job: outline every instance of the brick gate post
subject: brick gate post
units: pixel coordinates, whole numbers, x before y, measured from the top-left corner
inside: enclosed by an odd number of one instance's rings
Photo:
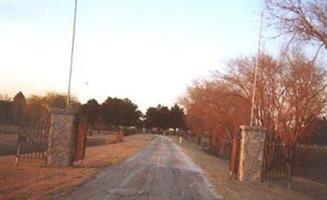
[[[265,135],[266,129],[261,127],[240,126],[241,131],[240,152],[240,156],[238,174],[238,179],[241,181],[260,181],[261,177],[264,146]]]
[[[73,164],[73,160],[75,148],[75,129],[76,129],[75,125],[75,121],[76,117],[73,111],[68,109],[53,109],[51,114],[50,125],[49,140],[48,146],[47,165],[55,167],[61,167],[70,166]]]

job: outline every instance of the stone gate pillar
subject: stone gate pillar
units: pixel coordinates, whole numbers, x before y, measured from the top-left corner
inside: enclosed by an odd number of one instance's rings
[[[73,164],[73,160],[75,148],[75,115],[72,110],[66,109],[53,109],[51,115],[50,124],[49,141],[48,146],[47,165],[55,167],[61,167],[70,166]]]
[[[241,181],[260,181],[261,177],[262,167],[263,154],[264,146],[265,135],[266,129],[262,127],[241,126],[240,155],[238,174],[238,179]]]

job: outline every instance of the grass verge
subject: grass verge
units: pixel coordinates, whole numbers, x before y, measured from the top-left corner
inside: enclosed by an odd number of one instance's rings
[[[54,193],[57,197],[69,193],[72,189],[86,181],[95,175],[96,172],[106,166],[118,164],[127,158],[135,154],[147,145],[155,136],[147,134],[143,134],[141,135],[134,135],[125,138],[123,143],[112,144],[90,147],[86,149],[86,158],[81,166],[68,167],[62,168],[50,168],[45,166],[44,161],[22,159],[18,166],[14,165],[15,156],[4,156],[0,157],[0,199],[51,199]]]
[[[178,144],[178,137],[171,137],[174,142],[179,145],[182,149],[202,170],[214,187],[217,193],[224,197],[224,199],[239,200],[239,199],[246,200],[263,200],[261,199],[270,200],[292,199],[296,200],[313,199],[323,199],[327,196],[325,196],[320,193],[327,193],[321,190],[319,194],[304,194],[299,192],[293,191],[281,186],[275,185],[271,185],[259,183],[245,183],[237,181],[230,180],[229,177],[228,161],[206,153],[197,145],[184,140],[182,144]]]

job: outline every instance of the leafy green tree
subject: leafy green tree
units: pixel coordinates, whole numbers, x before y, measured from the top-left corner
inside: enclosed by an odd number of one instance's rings
[[[1,100],[0,103],[0,123],[4,123],[9,124],[13,123],[12,110],[12,102],[8,100],[9,101],[5,100]]]
[[[158,127],[163,129],[167,129],[170,128],[170,111],[168,107],[159,105],[157,108],[157,109],[159,113],[160,119],[158,121]]]
[[[169,114],[170,118],[170,122],[169,127],[172,128],[176,129],[177,128],[185,128],[185,114],[183,109],[176,104],[172,107],[171,108]]]
[[[22,92],[20,92],[16,94],[13,100],[12,107],[12,113],[15,125],[23,122],[25,111],[26,105],[26,101],[25,97]]]
[[[100,106],[96,100],[94,99],[90,99],[87,103],[81,106],[81,115],[85,117],[86,117],[88,123],[92,125],[94,125],[99,118],[100,114]]]
[[[145,123],[146,127],[150,128],[154,128],[154,127],[163,129],[174,128],[174,129],[179,128],[184,128],[185,124],[184,120],[185,116],[183,109],[181,108],[176,104],[170,109],[165,106],[159,105],[156,107],[152,107],[148,108],[148,109],[145,116]]]
[[[160,119],[159,112],[158,114],[157,108],[153,107],[149,107],[146,112],[145,117],[145,126],[148,128],[158,127],[159,126],[159,122],[158,122]]]
[[[108,97],[105,102],[104,101],[101,105],[101,111],[104,122],[108,125],[123,126],[136,126],[141,123],[141,120],[142,112],[138,110],[138,106],[135,104],[130,100],[126,98],[124,99]]]

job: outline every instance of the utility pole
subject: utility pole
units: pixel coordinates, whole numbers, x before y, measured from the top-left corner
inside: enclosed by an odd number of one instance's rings
[[[261,12],[260,21],[259,35],[258,42],[258,47],[257,51],[256,60],[254,76],[253,89],[252,96],[251,109],[250,122],[250,126],[253,126],[254,116],[254,109],[255,99],[256,91],[257,77],[257,73],[259,64],[260,56],[261,44],[262,30],[263,16],[263,12]]]
[[[74,49],[75,37],[76,22],[77,8],[77,0],[75,0],[74,14],[73,25],[72,42],[71,50],[70,65],[69,75],[68,86],[67,100],[66,104],[66,108],[68,108],[70,107],[71,99],[71,82],[72,76],[73,60]]]

